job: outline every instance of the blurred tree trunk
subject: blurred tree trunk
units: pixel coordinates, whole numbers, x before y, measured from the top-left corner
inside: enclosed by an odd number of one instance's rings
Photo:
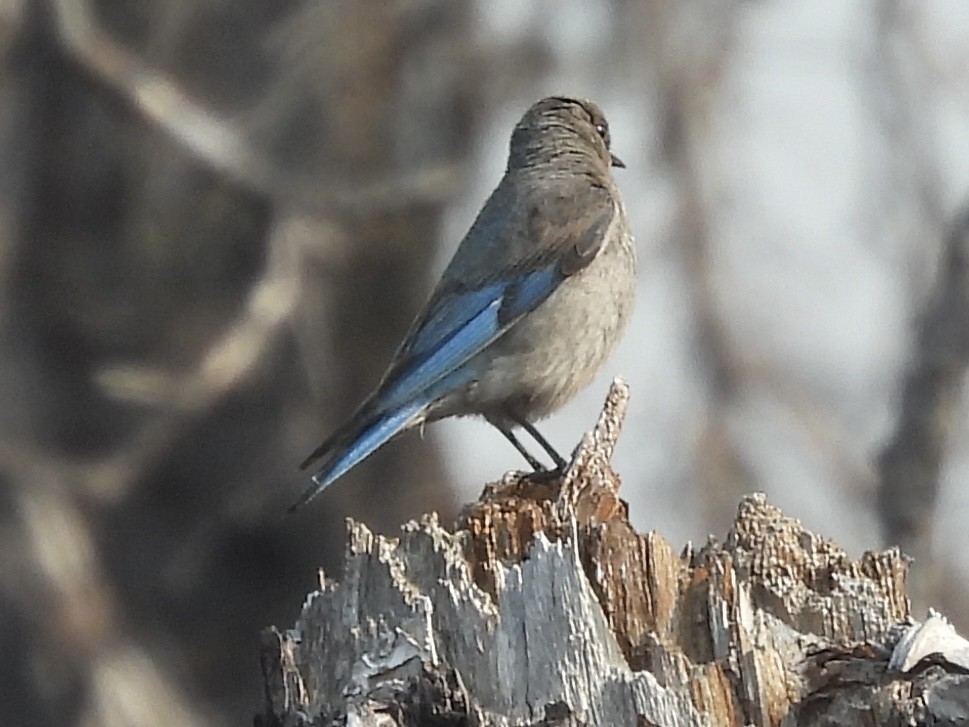
[[[879,485],[877,493],[884,542],[896,544],[925,566],[920,571],[917,593],[937,604],[942,599],[954,606],[966,600],[955,584],[946,584],[946,568],[932,556],[933,523],[940,486],[940,479],[951,433],[956,426],[969,358],[969,207],[965,207],[952,223],[943,247],[936,283],[922,313],[917,319],[913,351],[903,384],[901,407],[894,433],[878,458]]]
[[[342,423],[379,381],[399,343],[430,291],[441,217],[461,176],[455,172],[467,156],[476,91],[467,82],[466,50],[469,21],[467,4],[414,3],[410,5],[341,2],[309,5],[293,16],[276,39],[286,69],[256,115],[268,119],[261,131],[286,148],[278,152],[297,170],[313,168],[323,171],[331,189],[337,181],[344,187],[338,199],[324,193],[316,201],[323,213],[317,243],[310,248],[305,274],[306,304],[297,332],[323,423],[315,433],[319,440]],[[367,514],[368,521],[389,527],[405,513],[417,514],[432,500],[437,508],[446,507],[446,477],[436,448],[412,436],[389,444],[349,474],[334,496],[345,500],[336,509]],[[388,499],[384,482],[400,483]]]
[[[714,118],[717,100],[723,93],[723,78],[731,47],[731,25],[736,8],[734,3],[720,3],[700,12],[696,2],[679,3],[660,0],[629,7],[635,27],[648,29],[648,42],[643,44],[663,111],[661,153],[675,189],[677,204],[674,226],[676,240],[671,248],[679,255],[694,322],[695,359],[707,393],[707,410],[696,448],[696,458],[691,473],[707,522],[715,531],[727,527],[733,504],[756,483],[756,475],[736,441],[729,418],[743,396],[746,372],[731,346],[716,283],[715,255],[719,232],[710,228],[715,206],[706,187],[708,171],[701,168],[705,150],[716,143]],[[697,42],[684,43],[678,29],[696,22],[698,34]]]
[[[427,292],[440,215],[453,194],[470,140],[476,86],[469,84],[469,3],[420,2],[379,4],[195,0],[134,6],[112,0],[47,0],[3,10],[0,38],[0,226],[2,431],[0,513],[8,566],[0,583],[5,629],[0,646],[25,658],[4,663],[10,699],[0,700],[0,722],[115,724],[206,724],[214,708],[234,724],[245,717],[256,678],[243,635],[286,613],[318,562],[339,539],[345,512],[365,512],[378,528],[430,507],[449,509],[450,495],[438,452],[430,443],[389,448],[312,512],[298,525],[276,519],[308,481],[295,465],[374,383]],[[391,498],[378,489],[390,470],[403,488]]]

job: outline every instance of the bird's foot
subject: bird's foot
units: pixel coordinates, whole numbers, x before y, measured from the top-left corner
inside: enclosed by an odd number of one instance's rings
[[[557,467],[550,469],[543,467],[539,469],[535,469],[532,473],[527,474],[526,477],[529,481],[542,484],[556,480],[562,477],[565,472],[565,467]]]

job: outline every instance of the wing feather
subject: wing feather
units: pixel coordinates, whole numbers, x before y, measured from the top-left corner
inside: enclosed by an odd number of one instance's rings
[[[483,280],[475,287],[445,279],[401,348],[376,397],[389,409],[402,405],[457,369],[499,337],[519,320],[542,304],[566,278],[579,272],[593,260],[600,250],[615,211],[612,202],[599,206],[599,214],[581,219],[570,218],[561,207],[566,200],[561,200],[553,209],[539,208],[528,226],[529,248],[537,252]],[[573,201],[567,207],[582,209],[582,204]]]

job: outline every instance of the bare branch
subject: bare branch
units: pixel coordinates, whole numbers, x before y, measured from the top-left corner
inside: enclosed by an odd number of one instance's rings
[[[459,180],[460,163],[432,163],[363,185],[348,186],[344,183],[323,185],[317,175],[299,174],[278,165],[272,156],[257,147],[238,122],[224,117],[214,109],[187,93],[176,80],[155,69],[98,27],[89,0],[50,0],[55,17],[55,34],[69,56],[133,106],[151,123],[159,127],[201,160],[237,183],[269,197],[312,209],[333,208],[350,210],[403,209],[411,205],[440,201],[449,198]]]

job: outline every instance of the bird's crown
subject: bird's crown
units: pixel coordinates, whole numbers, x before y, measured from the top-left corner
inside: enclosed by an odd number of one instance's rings
[[[516,126],[512,135],[509,168],[531,166],[566,156],[589,156],[589,152],[606,166],[625,166],[610,151],[611,139],[608,124],[601,109],[592,101],[562,96],[551,96],[538,101],[527,110]]]

